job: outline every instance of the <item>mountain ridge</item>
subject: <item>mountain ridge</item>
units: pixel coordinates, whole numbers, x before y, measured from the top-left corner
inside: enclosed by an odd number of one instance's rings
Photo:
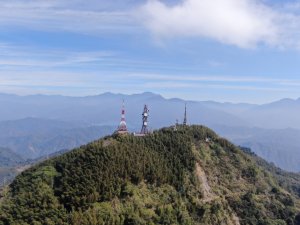
[[[300,221],[300,208],[299,197],[294,193],[289,193],[278,181],[273,175],[258,165],[256,160],[249,154],[245,153],[225,139],[219,137],[211,130],[202,126],[193,126],[187,127],[179,126],[175,132],[173,127],[161,129],[143,138],[130,135],[117,136],[110,136],[44,162],[27,170],[17,177],[10,186],[10,190],[2,201],[0,220],[4,224],[45,223],[64,224],[184,224],[203,224],[207,225],[226,224],[230,225],[247,224],[289,224],[298,225]]]
[[[162,96],[163,95],[153,92],[147,91],[145,92],[136,93],[130,94],[117,93],[111,92],[104,92],[99,94],[82,96],[73,96],[61,95],[41,94],[21,95],[0,92],[0,96],[6,96],[10,97],[11,96],[23,98],[30,97],[54,97],[75,98],[92,98],[99,97],[112,96],[116,97],[120,96],[124,97],[149,95],[147,96],[152,97],[160,97],[166,100],[178,99],[179,100],[185,102],[212,103],[236,105],[251,105],[255,106],[264,105],[270,104],[283,101],[285,100],[298,101],[300,100],[300,97],[296,99],[288,98],[284,98],[270,102],[263,103],[259,104],[243,102],[230,102],[226,101],[222,102],[211,100],[192,100],[174,97],[167,98]]]
[[[22,119],[0,122],[0,146],[8,147],[14,152],[20,155],[25,159],[31,159],[47,155],[63,149],[69,149],[74,148],[108,134],[112,132],[113,128],[109,126],[93,126],[89,124],[85,124],[84,122],[72,122],[30,117]]]
[[[13,136],[0,140],[0,145],[9,147],[14,151],[19,153],[24,152],[32,158],[41,156],[39,152],[53,151],[71,147],[75,147],[76,142],[73,137],[77,137],[82,140],[80,144],[95,139],[95,133],[93,129],[87,129],[91,126],[108,126],[114,129],[117,127],[120,119],[120,110],[123,98],[125,100],[126,120],[128,127],[134,131],[139,131],[141,126],[141,120],[140,116],[144,104],[148,104],[150,110],[149,125],[150,129],[156,129],[174,124],[177,120],[182,123],[183,119],[185,100],[179,99],[167,99],[154,93],[145,93],[130,95],[126,95],[110,93],[88,97],[66,97],[56,96],[53,98],[49,96],[45,98],[41,95],[36,98],[31,96],[29,100],[25,97],[20,99],[7,97],[5,101],[0,95],[0,104],[4,107],[0,112],[0,117],[2,121],[23,119],[29,117],[33,118],[48,119],[65,123],[73,123],[75,127],[79,124],[87,125],[79,136],[70,130],[63,134],[69,144],[63,146],[61,141],[56,141],[59,139],[52,139],[47,142],[40,141],[40,136],[37,132],[30,137],[28,135],[22,139],[17,139]],[[300,120],[299,115],[300,107],[282,107],[261,109],[260,105],[223,103],[219,103],[208,101],[187,101],[187,107],[188,123],[193,124],[203,124],[209,127],[225,126],[228,127],[221,135],[230,139],[232,130],[237,130],[236,127],[242,127],[242,129],[251,129],[255,127],[266,130],[269,129],[271,134],[280,133],[282,129],[291,128],[296,129],[300,129]],[[242,141],[233,139],[236,144],[241,144],[247,147],[251,147],[255,152],[282,167],[294,171],[299,171],[299,162],[295,161],[295,156],[296,147],[288,143],[285,147],[274,143],[279,138],[264,134],[265,139],[258,138],[256,134],[251,132],[251,138]],[[280,138],[284,141],[289,139],[290,134],[287,130]],[[31,151],[30,148],[31,143],[36,151]],[[99,137],[102,133],[100,129],[98,135]],[[281,155],[286,156],[284,161]],[[44,125],[45,130],[49,126]],[[299,142],[296,139],[295,145]],[[48,135],[53,137],[53,133]],[[245,135],[243,139],[248,138]]]
[[[153,92],[147,91],[145,92],[135,93],[131,94],[127,94],[111,92],[104,92],[99,94],[82,96],[74,96],[60,95],[42,94],[20,95],[0,92],[0,97],[13,97],[26,98],[43,97],[52,98],[50,97],[59,98],[82,99],[87,98],[108,97],[124,97],[122,98],[131,97],[141,97],[139,96],[157,97],[166,100],[178,100],[183,102],[198,103],[220,104],[227,105],[233,105],[256,106],[273,105],[290,102],[292,103],[296,103],[300,102],[300,97],[298,98],[284,98],[276,100],[270,102],[260,103],[234,102],[226,101],[204,100],[192,100],[174,97],[167,98],[162,96],[163,95]]]
[[[3,167],[10,167],[15,166],[19,163],[24,160],[21,156],[17,154],[10,149],[8,148],[0,147],[0,168]]]

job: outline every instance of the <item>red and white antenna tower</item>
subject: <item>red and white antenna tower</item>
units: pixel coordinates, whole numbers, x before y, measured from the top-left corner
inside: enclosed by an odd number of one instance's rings
[[[118,128],[117,132],[121,134],[124,133],[128,133],[126,122],[125,117],[125,104],[123,99],[123,101],[121,113],[121,121]]]

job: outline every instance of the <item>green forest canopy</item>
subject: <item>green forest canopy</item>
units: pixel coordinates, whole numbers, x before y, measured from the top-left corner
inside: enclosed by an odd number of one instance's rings
[[[171,128],[165,128],[144,137],[135,137],[131,135],[109,136],[60,156],[44,162],[27,170],[17,177],[12,184],[1,205],[0,224],[207,224],[267,224],[287,224],[296,225],[300,224],[299,194],[296,189],[286,185],[275,176],[253,155],[244,152],[226,140],[217,136],[212,130],[202,126],[180,126],[176,132]]]

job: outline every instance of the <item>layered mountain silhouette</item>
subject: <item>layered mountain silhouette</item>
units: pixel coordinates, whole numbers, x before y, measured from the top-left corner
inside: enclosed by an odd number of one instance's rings
[[[70,149],[113,132],[118,125],[120,118],[120,111],[123,98],[125,101],[127,125],[131,131],[139,131],[141,127],[141,115],[144,104],[148,104],[150,111],[149,126],[154,129],[174,124],[177,119],[182,123],[184,110],[184,104],[187,103],[188,117],[188,124],[203,124],[213,128],[221,135],[228,138],[236,144],[251,148],[259,155],[285,169],[296,172],[300,171],[300,156],[299,151],[300,141],[300,120],[298,115],[300,108],[300,100],[285,99],[265,105],[221,103],[210,101],[186,101],[179,99],[166,99],[157,94],[147,92],[141,94],[127,95],[108,93],[95,96],[81,97],[51,96],[42,95],[22,96],[0,94],[0,103],[2,107],[0,113],[0,146],[9,148],[23,157],[31,159],[49,154],[62,149]]]

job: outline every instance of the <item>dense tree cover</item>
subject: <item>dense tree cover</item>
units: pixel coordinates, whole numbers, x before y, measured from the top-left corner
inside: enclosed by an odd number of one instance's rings
[[[256,164],[262,167],[266,170],[270,172],[277,180],[280,186],[293,194],[297,197],[300,198],[300,173],[287,172],[277,167],[272,163],[269,163],[265,160],[258,156],[253,152],[249,148],[241,147],[242,150],[249,155],[255,160]]]
[[[131,135],[116,135],[102,139],[60,156],[44,162],[25,171],[15,179],[0,206],[0,224],[124,224],[238,224],[270,224],[284,224],[295,225],[299,224],[299,199],[286,191],[270,173],[255,164],[253,157],[246,154],[226,140],[218,137],[213,131],[201,126],[182,127],[175,131],[171,128],[165,128],[144,137],[135,137]]]

